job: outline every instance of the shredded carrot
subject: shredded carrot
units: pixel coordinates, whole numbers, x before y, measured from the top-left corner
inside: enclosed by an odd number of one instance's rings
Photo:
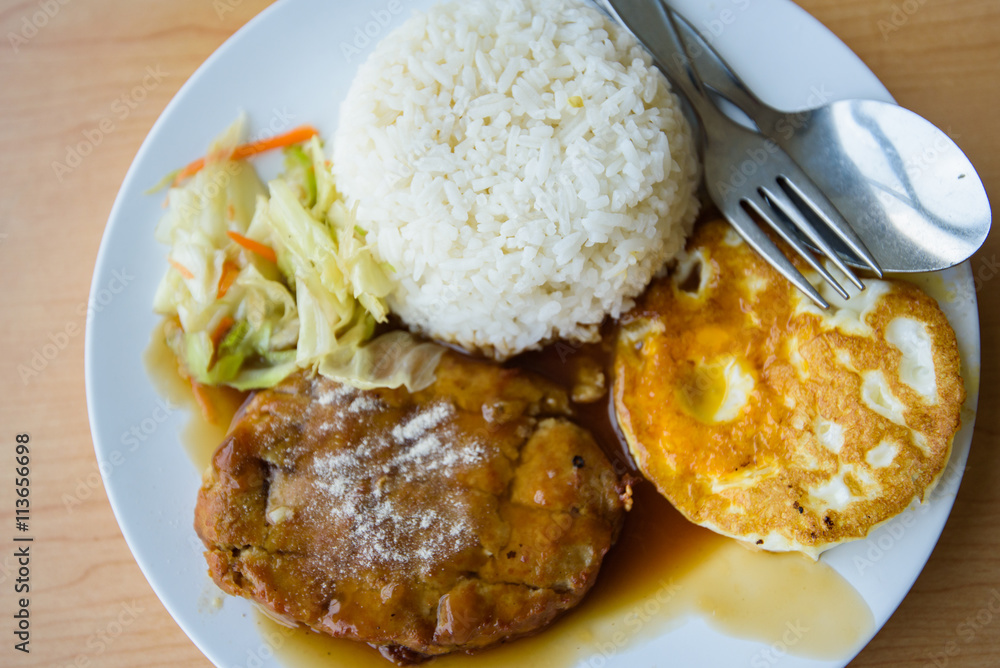
[[[227,259],[223,265],[221,274],[217,290],[217,298],[220,299],[224,297],[235,280],[239,273],[239,268],[237,264]]]
[[[228,231],[227,234],[235,243],[273,263],[277,262],[276,252],[271,247],[246,237],[234,231]]]
[[[194,398],[200,409],[205,420],[211,424],[215,424],[217,420],[217,415],[214,403],[210,394],[208,386],[199,383],[192,379],[190,380]]]
[[[220,343],[235,323],[235,320],[231,317],[227,315],[222,318],[219,323],[213,331],[211,338],[213,348],[217,350]]]
[[[233,160],[245,159],[262,152],[303,142],[318,134],[316,129],[308,125],[303,125],[281,135],[243,145],[236,147],[229,158]],[[199,158],[180,170],[173,181],[175,186],[200,171],[206,164],[206,158]]]
[[[205,158],[199,158],[182,169],[177,173],[172,185],[176,186],[191,176],[192,176],[201,170],[205,164]]]
[[[227,208],[227,217],[230,221],[231,220],[235,219],[235,210],[234,205],[230,203]]]
[[[190,279],[194,278],[194,274],[186,267],[170,257],[169,262],[185,279]]]

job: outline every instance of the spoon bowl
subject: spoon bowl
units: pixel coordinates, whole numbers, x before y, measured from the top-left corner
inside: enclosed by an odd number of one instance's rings
[[[884,271],[900,273],[928,272],[946,269],[965,261],[982,246],[991,228],[991,207],[983,184],[968,158],[947,134],[914,112],[888,102],[858,99],[836,101],[805,112],[784,112],[760,101],[726,62],[684,17],[676,12],[699,76],[718,104],[736,120],[752,126],[775,143],[800,166],[849,223]],[[860,258],[831,234],[824,238],[845,263],[863,268]],[[816,245],[799,233],[802,242],[817,251]]]
[[[772,119],[774,132],[764,131],[792,156],[848,220],[886,272],[924,272],[945,269],[965,261],[983,245],[991,226],[991,208],[984,186],[968,158],[948,135],[914,112],[894,104],[871,100],[840,100],[810,111],[780,115]],[[831,237],[830,242],[845,261],[857,264],[850,252]]]

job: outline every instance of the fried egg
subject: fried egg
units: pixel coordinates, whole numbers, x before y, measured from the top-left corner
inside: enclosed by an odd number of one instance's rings
[[[723,221],[699,227],[672,275],[657,279],[620,324],[614,354],[614,403],[619,424],[639,469],[680,512],[695,523],[769,551],[800,551],[813,557],[841,542],[862,538],[874,527],[926,497],[946,467],[965,395],[955,334],[935,301],[912,284],[891,280],[866,280],[867,289],[844,301],[826,285],[819,288],[832,307],[825,311],[814,305],[745,244]],[[819,278],[800,268],[816,284]]]

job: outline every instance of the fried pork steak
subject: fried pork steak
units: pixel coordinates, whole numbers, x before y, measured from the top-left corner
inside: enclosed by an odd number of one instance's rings
[[[630,495],[589,433],[560,416],[569,412],[566,396],[559,388],[527,373],[448,354],[442,359],[434,385],[412,395],[403,389],[361,391],[303,371],[251,399],[214,456],[198,498],[195,526],[206,547],[210,575],[224,591],[254,600],[277,613],[331,635],[367,642],[400,665],[458,650],[472,650],[537,631],[579,602],[595,581],[603,557],[616,539]]]

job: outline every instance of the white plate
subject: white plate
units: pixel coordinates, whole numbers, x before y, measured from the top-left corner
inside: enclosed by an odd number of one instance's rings
[[[186,418],[181,412],[166,413],[141,361],[157,319],[150,310],[154,291],[166,267],[165,250],[153,240],[152,229],[161,212],[161,198],[142,195],[165,174],[202,153],[210,140],[231,122],[240,109],[247,110],[255,133],[270,134],[303,123],[315,124],[327,138],[335,127],[339,103],[357,65],[377,41],[414,9],[428,6],[431,0],[377,0],[373,3],[321,0],[284,0],[265,11],[232,37],[189,80],[159,118],[132,164],[113,208],[99,252],[91,290],[92,308],[86,331],[86,385],[92,433],[107,492],[125,538],[150,584],[180,626],[215,664],[228,667],[246,663],[248,647],[260,644],[248,603],[229,599],[220,611],[206,612],[199,601],[204,592],[206,567],[191,522],[200,477],[177,438]],[[849,49],[814,19],[787,0],[677,0],[675,4],[713,39],[722,54],[738,64],[743,77],[772,105],[793,109],[828,100],[852,97],[892,99],[877,79]],[[949,514],[967,457],[978,387],[972,386],[948,474],[929,503],[879,529],[868,540],[838,547],[822,557],[863,594],[879,629],[903,599],[931,553]],[[721,636],[696,620],[615,657],[607,666],[656,665],[659,657],[670,656],[672,665],[748,665],[763,645]],[[979,366],[978,314],[971,271],[967,264],[942,274],[952,296],[942,304],[958,334],[964,360],[975,377]],[[849,660],[827,662],[784,656],[771,666],[841,666]],[[257,162],[265,175],[277,168],[273,157]]]

